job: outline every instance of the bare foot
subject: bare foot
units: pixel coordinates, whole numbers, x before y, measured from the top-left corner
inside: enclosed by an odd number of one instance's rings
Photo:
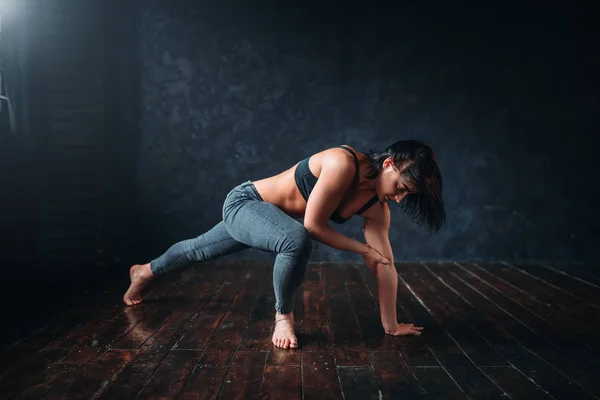
[[[278,313],[276,315],[275,324],[276,322],[275,328],[272,339],[273,344],[277,347],[284,348],[298,348],[298,342],[297,338],[294,333],[294,322],[293,313],[283,315]]]
[[[137,264],[130,267],[130,277],[131,283],[129,288],[125,294],[123,298],[126,305],[130,306],[138,304],[142,302],[141,291],[145,286],[153,277],[153,275],[150,269],[150,264],[146,264],[142,265]]]

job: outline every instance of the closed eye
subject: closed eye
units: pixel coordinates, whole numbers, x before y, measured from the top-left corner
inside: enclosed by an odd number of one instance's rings
[[[406,184],[402,183],[403,188],[402,186],[401,188],[399,185],[398,190],[401,192],[405,192],[410,193],[410,191],[408,187],[407,188]]]

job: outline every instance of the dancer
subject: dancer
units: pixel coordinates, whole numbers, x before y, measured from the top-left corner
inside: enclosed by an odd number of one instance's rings
[[[381,322],[386,333],[392,335],[418,335],[423,328],[413,324],[397,323],[396,302],[398,279],[388,233],[390,222],[390,210],[387,202],[396,201],[413,221],[419,225],[426,225],[430,232],[437,233],[444,224],[446,219],[442,195],[442,178],[434,152],[427,144],[414,140],[401,140],[381,152],[359,153],[349,145],[341,145],[321,151],[301,161],[285,171],[265,179],[242,183],[231,190],[224,201],[221,221],[208,231],[195,238],[182,241],[173,245],[163,254],[149,263],[133,265],[130,269],[131,285],[123,297],[126,305],[135,305],[142,301],[140,293],[146,284],[155,277],[188,265],[241,251],[250,247],[276,253],[273,274],[273,282],[275,297],[275,327],[272,341],[275,346],[283,348],[298,348],[298,342],[293,327],[293,312],[294,300],[305,274],[313,239],[335,248],[360,254],[368,268],[377,276]],[[338,224],[348,221],[354,214],[364,218],[364,235],[366,243],[345,236],[328,225],[329,220]]]

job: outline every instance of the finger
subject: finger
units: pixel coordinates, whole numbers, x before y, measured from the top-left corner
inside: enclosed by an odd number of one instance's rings
[[[412,331],[412,330],[410,331],[399,331],[392,333],[392,336],[401,336],[412,335],[417,336],[421,335],[421,332],[417,331]]]

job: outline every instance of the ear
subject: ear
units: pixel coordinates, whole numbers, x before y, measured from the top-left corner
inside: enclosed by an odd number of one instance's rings
[[[387,158],[386,158],[383,163],[383,168],[386,169],[390,167],[394,168],[395,166],[393,158],[391,156]]]

